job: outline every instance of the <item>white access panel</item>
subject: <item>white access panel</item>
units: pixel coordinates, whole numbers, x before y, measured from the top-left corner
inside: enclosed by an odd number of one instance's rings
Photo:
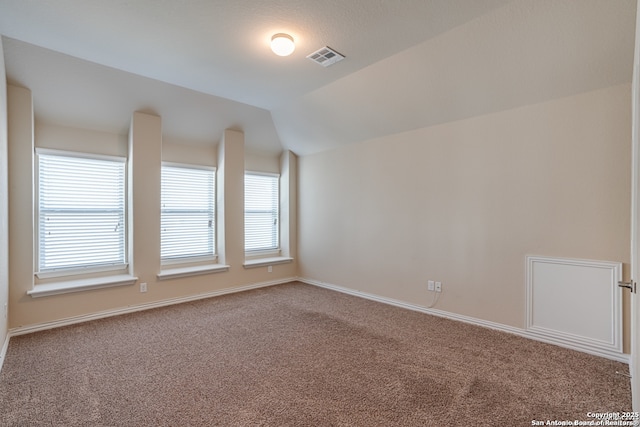
[[[621,291],[617,284],[622,278],[622,264],[617,262],[599,261],[527,256],[527,313],[526,326],[527,332],[544,340],[561,344],[598,354],[622,353],[622,324]]]

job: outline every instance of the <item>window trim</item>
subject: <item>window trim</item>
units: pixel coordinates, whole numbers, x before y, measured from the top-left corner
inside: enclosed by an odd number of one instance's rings
[[[167,280],[215,273],[224,272],[228,271],[230,267],[229,265],[211,263],[211,264],[192,266],[180,268],[164,269],[157,273],[156,276],[158,280]]]
[[[217,243],[218,236],[217,229],[217,222],[218,218],[217,211],[217,170],[215,166],[211,166],[183,163],[167,161],[161,161],[161,169],[164,167],[169,167],[200,170],[211,172],[213,177],[213,224],[212,228],[213,232],[213,255],[197,256],[174,258],[162,258],[162,230],[159,230],[160,236],[160,259],[161,267],[197,264],[191,267],[180,268],[180,267],[166,269],[162,267],[162,271],[158,273],[158,277],[171,276],[171,271],[178,270],[191,270],[196,271],[207,270],[202,268],[202,264],[207,265],[215,265],[218,258]],[[160,221],[162,227],[162,195],[161,194]],[[162,177],[160,185],[162,186]]]
[[[278,256],[273,257],[248,259],[244,260],[243,267],[246,269],[256,268],[266,266],[271,266],[275,265],[288,263],[293,262],[294,259],[292,257]]]
[[[120,274],[111,276],[94,278],[80,279],[48,283],[37,284],[30,290],[26,293],[33,298],[43,297],[69,293],[85,291],[106,288],[134,285],[139,278],[128,274]]]
[[[40,279],[64,277],[74,277],[82,275],[97,273],[104,273],[127,274],[129,267],[129,261],[128,196],[128,170],[127,166],[128,161],[127,157],[110,155],[36,147],[34,150],[35,154],[34,169],[34,200],[33,204],[34,216],[34,276]],[[41,155],[65,157],[93,160],[102,160],[122,163],[124,183],[123,194],[123,217],[124,236],[123,249],[125,262],[96,266],[61,268],[56,268],[40,271],[40,159]]]
[[[246,249],[246,224],[243,238],[245,258],[247,260],[259,259],[267,257],[277,257],[281,252],[281,202],[280,198],[281,190],[281,174],[279,173],[265,172],[246,170],[245,169],[243,178],[246,178],[246,175],[251,175],[264,176],[276,178],[277,182],[277,205],[278,209],[277,214],[277,247],[274,248],[249,250]],[[246,195],[245,193],[243,202],[244,204],[243,213],[245,225],[246,223]]]

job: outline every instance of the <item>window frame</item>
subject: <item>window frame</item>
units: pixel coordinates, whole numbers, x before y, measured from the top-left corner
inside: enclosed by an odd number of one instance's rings
[[[210,264],[216,262],[218,258],[217,243],[218,234],[217,229],[217,184],[216,167],[212,166],[199,165],[166,161],[161,162],[161,176],[160,183],[161,187],[160,208],[160,262],[162,267],[169,266],[174,266],[200,264]],[[203,170],[211,173],[212,181],[212,188],[211,211],[212,223],[211,227],[212,233],[212,255],[199,255],[179,257],[172,257],[162,258],[162,222],[164,209],[162,199],[162,168],[168,167],[184,169]]]
[[[119,272],[118,274],[127,273],[129,264],[128,196],[128,177],[127,158],[123,156],[118,156],[36,147],[35,151],[34,178],[34,250],[34,275],[39,279],[44,279],[91,274],[96,273]],[[61,267],[41,270],[41,232],[40,227],[41,209],[40,196],[41,192],[40,179],[40,168],[41,156],[52,156],[90,160],[109,161],[116,163],[121,163],[123,184],[122,193],[122,218],[123,236],[122,241],[123,263],[118,263],[99,265],[89,265],[82,267]]]
[[[244,174],[244,186],[245,192],[243,202],[244,206],[243,211],[245,228],[243,237],[244,241],[244,245],[245,259],[254,259],[267,257],[278,256],[281,252],[281,204],[280,197],[281,189],[280,174],[276,173],[253,171],[246,170]],[[246,220],[247,215],[246,190],[246,176],[248,175],[270,177],[276,179],[276,197],[275,197],[277,213],[276,218],[277,223],[275,227],[276,233],[276,246],[272,248],[263,248],[247,250],[246,245],[247,239]]]

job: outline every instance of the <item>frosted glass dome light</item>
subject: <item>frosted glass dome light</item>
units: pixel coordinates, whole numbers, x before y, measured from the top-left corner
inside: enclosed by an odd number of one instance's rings
[[[289,34],[279,33],[273,36],[271,40],[271,48],[273,52],[277,55],[282,56],[287,56],[291,54],[295,50],[295,46],[293,38]]]

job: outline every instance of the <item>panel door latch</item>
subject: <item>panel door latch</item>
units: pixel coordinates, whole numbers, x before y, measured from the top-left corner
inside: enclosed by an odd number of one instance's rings
[[[618,282],[618,286],[624,288],[629,288],[632,293],[636,293],[636,282],[632,280],[628,281],[620,281]]]

